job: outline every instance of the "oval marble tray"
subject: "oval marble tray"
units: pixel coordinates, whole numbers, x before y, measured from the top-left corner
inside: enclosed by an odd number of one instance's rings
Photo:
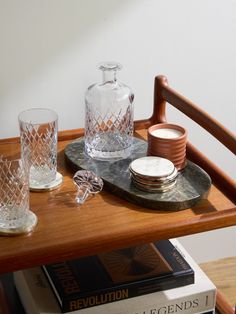
[[[150,193],[140,190],[134,186],[130,177],[129,165],[134,159],[145,156],[147,151],[147,145],[146,141],[134,137],[133,152],[130,158],[116,161],[101,161],[93,159],[84,154],[84,138],[79,138],[68,145],[65,149],[65,155],[67,163],[76,170],[81,169],[90,170],[94,172],[104,180],[104,188],[110,192],[126,200],[141,206],[144,207],[157,210],[166,210],[173,211],[180,210],[194,206],[202,199],[207,197],[209,191],[211,186],[211,179],[207,173],[201,168],[189,160],[186,166],[178,175],[176,184],[173,189],[164,193]]]

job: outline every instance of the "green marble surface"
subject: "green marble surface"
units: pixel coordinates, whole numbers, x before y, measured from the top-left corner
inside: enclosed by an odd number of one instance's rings
[[[84,150],[84,142],[83,138],[79,138],[68,145],[65,149],[65,158],[69,165],[75,170],[81,169],[90,170],[94,172],[104,180],[104,189],[128,201],[144,207],[156,210],[164,210],[173,211],[185,209],[194,206],[202,199],[207,197],[211,186],[211,179],[205,171],[195,164],[188,160],[186,167],[178,175],[176,185],[169,191],[162,193],[150,193],[140,190],[132,183],[129,170],[129,164],[135,159],[141,157],[146,156],[147,146],[146,141],[140,139],[134,138],[133,151],[131,156],[126,159],[115,161],[101,161],[93,159],[85,155]]]

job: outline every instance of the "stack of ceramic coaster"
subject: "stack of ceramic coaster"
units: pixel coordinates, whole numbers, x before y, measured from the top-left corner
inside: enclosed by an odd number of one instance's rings
[[[176,183],[176,179],[178,174],[178,172],[173,163],[169,160],[164,158],[151,156],[145,156],[147,157],[142,157],[132,161],[129,167],[131,174],[131,178],[136,187],[140,188],[142,190],[153,193],[158,192],[160,193],[168,191],[173,188]]]

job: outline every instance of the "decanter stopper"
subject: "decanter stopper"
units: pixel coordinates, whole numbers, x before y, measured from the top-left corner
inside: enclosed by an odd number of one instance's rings
[[[102,190],[103,186],[103,180],[99,177],[93,172],[88,170],[79,170],[74,174],[73,179],[74,182],[78,189],[77,192],[76,197],[75,199],[78,204],[83,204],[89,195],[90,194],[94,194],[98,193]]]

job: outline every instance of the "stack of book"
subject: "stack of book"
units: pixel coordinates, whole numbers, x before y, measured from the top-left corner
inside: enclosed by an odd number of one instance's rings
[[[216,288],[183,247],[175,238],[170,240],[162,240],[157,242],[100,254],[75,260],[38,267],[20,271],[14,273],[14,281],[21,300],[27,314],[55,314],[59,313],[82,314],[178,314],[215,313],[216,295]]]

